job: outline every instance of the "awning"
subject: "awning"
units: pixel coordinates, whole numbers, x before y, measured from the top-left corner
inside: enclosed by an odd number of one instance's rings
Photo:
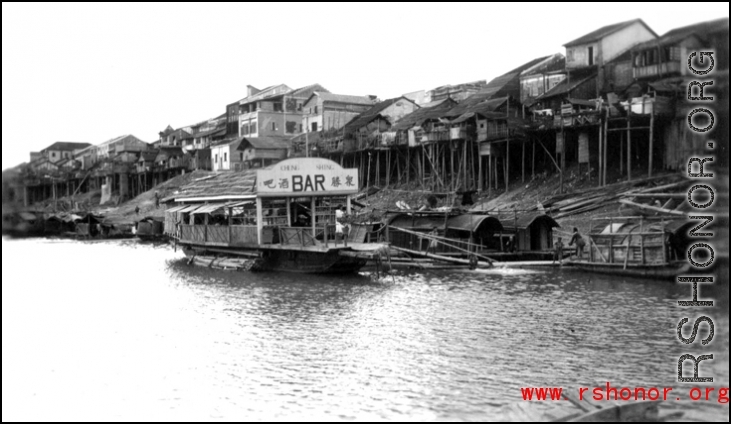
[[[190,213],[201,207],[201,205],[190,205],[192,206],[187,206],[176,212],[181,213]]]
[[[244,202],[230,203],[226,205],[224,205],[228,208],[233,208],[242,207],[248,205],[254,204],[254,201],[242,201]]]
[[[227,205],[223,204],[216,204],[212,205],[204,205],[190,213],[194,215],[199,214],[209,214],[225,207]]]
[[[177,213],[189,207],[189,205],[183,205],[181,206],[177,206],[166,210],[166,213]]]

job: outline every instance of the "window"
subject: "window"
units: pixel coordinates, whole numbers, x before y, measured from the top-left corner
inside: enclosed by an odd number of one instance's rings
[[[244,160],[244,153],[240,153],[240,161],[243,162]]]
[[[594,60],[593,53],[594,49],[593,46],[589,46],[591,47],[588,47],[588,65],[590,66],[594,65]]]
[[[567,52],[567,61],[569,62],[573,62],[574,60],[574,50],[572,49],[568,49]]]
[[[217,153],[215,156],[215,158],[214,162],[217,163],[219,162],[218,155]]]
[[[314,114],[318,114],[319,113],[318,110],[318,106],[315,106],[314,109]]]
[[[250,124],[250,134],[253,135],[258,133],[257,123],[258,122],[254,121]]]
[[[317,132],[318,130],[318,126],[317,122],[313,122],[312,125],[312,132]]]
[[[283,104],[281,103],[273,103],[273,110],[276,112],[283,112]]]
[[[224,163],[227,163],[228,162],[228,158],[227,153],[224,153]]]
[[[302,112],[303,108],[303,107],[302,103],[297,103],[297,111]]]
[[[51,157],[55,159],[56,158],[56,154],[54,151],[51,155]]]
[[[271,125],[271,130],[273,131],[277,131],[276,123],[273,122]]]

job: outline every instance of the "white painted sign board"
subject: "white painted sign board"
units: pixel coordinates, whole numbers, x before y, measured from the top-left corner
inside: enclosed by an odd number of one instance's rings
[[[359,174],[357,169],[345,169],[333,161],[320,158],[299,158],[283,161],[267,169],[257,171],[257,197],[287,197],[334,196],[353,195],[359,192]]]

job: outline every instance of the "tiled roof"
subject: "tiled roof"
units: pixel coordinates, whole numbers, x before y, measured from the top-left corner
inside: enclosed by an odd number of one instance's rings
[[[249,145],[257,149],[288,149],[290,146],[290,138],[281,136],[264,136],[262,137],[241,137],[241,143],[237,150],[244,151]]]
[[[398,131],[402,130],[406,130],[416,125],[419,125],[429,119],[434,119],[442,117],[446,115],[446,113],[456,105],[455,101],[451,99],[446,99],[437,105],[429,108],[423,107],[406,116],[393,126],[392,130]]]
[[[620,30],[628,27],[636,23],[639,23],[646,27],[652,34],[657,35],[642,19],[636,19],[628,21],[613,24],[602,27],[583,36],[564,44],[564,47],[571,47],[573,46],[591,43],[599,40]]]
[[[370,98],[365,96],[343,95],[328,93],[318,92],[312,95],[318,95],[323,101],[353,104],[364,105],[372,105],[376,102]]]
[[[408,99],[402,96],[400,97],[383,101],[373,106],[372,108],[356,117],[351,121],[345,125],[345,131],[354,130],[369,124],[374,119],[380,115],[380,113],[392,105],[401,100],[413,103]]]
[[[64,142],[57,142],[43,150],[46,151],[54,150],[58,151],[71,151],[80,150],[92,146],[90,143],[65,142]]]
[[[202,198],[221,198],[242,196],[255,194],[256,174],[256,170],[248,170],[238,172],[222,173],[209,177],[203,178],[184,187],[178,193],[173,196],[176,201],[183,201],[187,199]]]
[[[537,98],[537,100],[541,100],[569,93],[576,88],[588,81],[597,77],[595,73],[585,78],[575,80],[569,83],[568,79],[565,79],[545,93]]]

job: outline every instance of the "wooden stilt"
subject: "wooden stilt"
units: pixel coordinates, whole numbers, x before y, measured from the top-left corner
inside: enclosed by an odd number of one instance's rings
[[[506,157],[505,157],[503,162],[505,173],[505,192],[509,192],[509,179],[510,147],[510,140],[508,137],[506,144]]]
[[[531,174],[531,178],[534,179],[535,177],[535,163],[536,141],[534,140],[532,140],[532,161]]]
[[[479,150],[479,142],[478,144],[478,192],[482,192],[484,187],[483,184],[483,156],[482,158],[481,153]]]
[[[653,137],[654,135],[654,113],[656,105],[657,104],[653,104],[650,116],[649,140],[648,165],[648,177],[652,177],[653,169],[654,143]],[[644,258],[644,250],[643,252],[643,260]]]
[[[465,139],[463,142],[463,164],[464,175],[463,184],[466,190],[469,188],[468,173],[468,159],[467,142]]]
[[[604,122],[602,127],[604,132],[603,137],[604,142],[603,145],[603,165],[602,169],[603,171],[602,180],[604,185],[607,185],[607,179],[608,157],[608,131],[609,113],[609,109],[607,108],[604,113]]]
[[[631,146],[631,138],[630,119],[628,116],[627,121],[627,181],[631,181]]]
[[[604,157],[603,159],[604,151],[604,144],[602,126],[600,123],[599,130],[598,155],[598,183],[599,187],[604,186],[603,175],[603,169]]]
[[[412,165],[411,156],[411,149],[408,145],[406,148],[407,154],[406,176],[406,185],[410,185],[411,165]]]
[[[524,185],[525,181],[525,142],[523,139],[522,144],[522,163],[521,161],[522,169],[522,182]]]

